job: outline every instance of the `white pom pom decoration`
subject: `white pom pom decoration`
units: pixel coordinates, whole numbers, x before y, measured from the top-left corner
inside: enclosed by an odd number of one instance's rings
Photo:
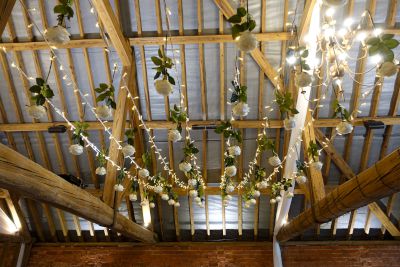
[[[164,96],[168,96],[172,91],[172,85],[168,82],[170,81],[166,80],[162,79],[163,80],[156,80],[154,84],[155,87],[157,92],[162,95]]]
[[[187,162],[181,162],[179,165],[179,169],[183,172],[189,172],[192,168],[191,164]]]
[[[169,200],[169,195],[165,193],[161,194],[162,201],[163,200]]]
[[[109,119],[112,115],[112,109],[109,107],[105,105],[101,105],[97,107],[96,108],[96,113],[99,118],[104,120]]]
[[[392,76],[396,74],[398,69],[397,65],[396,65],[392,62],[385,62],[379,67],[378,72],[379,74],[383,76],[388,77]]]
[[[296,182],[299,184],[305,184],[307,181],[307,177],[303,175],[300,175],[296,176]]]
[[[233,192],[235,188],[234,187],[233,185],[230,185],[226,186],[226,192],[229,193]]]
[[[175,200],[173,199],[169,199],[168,202],[169,205],[171,206],[175,204]]]
[[[285,119],[284,122],[284,126],[285,130],[290,130],[294,128],[295,128],[296,125],[295,120],[293,116],[289,116],[291,117]]]
[[[115,184],[114,186],[114,190],[118,192],[123,192],[124,190],[124,188],[122,184]]]
[[[239,116],[243,117],[247,116],[250,110],[250,109],[247,103],[241,102],[239,102],[233,105],[232,111],[235,116]]]
[[[273,204],[277,203],[276,202],[276,200],[274,199],[270,199],[270,203]]]
[[[138,173],[139,177],[144,178],[148,177],[149,175],[149,171],[147,169],[143,168],[144,169],[140,169]]]
[[[130,193],[129,196],[129,200],[133,202],[133,201],[137,201],[137,194],[135,193]]]
[[[169,129],[168,136],[168,140],[172,142],[176,142],[181,140],[182,138],[182,137],[179,131],[175,129],[171,129],[170,131]]]
[[[256,203],[256,199],[253,199],[253,198],[249,200],[250,204],[255,205]]]
[[[189,179],[188,181],[188,185],[194,187],[197,185],[197,180],[195,179]]]
[[[104,167],[97,167],[95,171],[96,174],[102,176],[106,174],[106,168]]]
[[[174,205],[176,207],[180,207],[180,203],[179,202],[175,202]]]
[[[195,190],[190,190],[189,193],[190,196],[193,197],[197,197],[198,196],[198,192]]]
[[[268,158],[268,162],[270,165],[274,167],[279,167],[277,166],[281,165],[281,161],[279,157],[275,155],[276,156],[273,156]]]
[[[260,197],[261,194],[260,191],[256,190],[253,192],[253,197],[258,198],[256,197]]]
[[[154,208],[155,207],[155,203],[154,202],[150,202],[149,205],[150,208]]]
[[[259,187],[260,189],[264,189],[268,187],[268,182],[265,180],[264,180],[259,183]]]
[[[160,185],[156,185],[154,188],[154,192],[157,194],[159,194],[163,192],[163,187]]]
[[[228,149],[228,154],[231,156],[239,156],[241,153],[241,149],[240,147],[235,145],[236,146],[230,146]]]
[[[278,196],[275,198],[276,202],[280,202],[282,198],[280,197],[282,196]]]
[[[229,166],[225,168],[225,171],[226,175],[230,176],[231,177],[236,175],[237,171],[237,170],[236,166],[232,165],[233,166]]]
[[[195,202],[199,204],[200,202],[201,204],[201,198],[197,196],[197,197],[194,198]]]
[[[46,108],[44,106],[38,105],[27,106],[27,111],[30,116],[36,119],[38,119],[43,118],[46,114]]]
[[[353,130],[353,125],[350,123],[346,121],[341,121],[336,127],[336,129],[339,135],[345,135],[351,133]]]
[[[310,163],[310,167],[316,170],[320,171],[322,169],[323,163],[319,161],[314,162]]]
[[[295,84],[299,87],[305,87],[310,86],[312,82],[312,78],[311,75],[305,72],[300,72],[302,73],[296,73],[295,80]]]
[[[252,33],[248,31],[246,31],[240,35],[238,42],[237,40],[237,45],[240,50],[247,53],[248,52],[250,52],[256,48],[257,44],[257,40],[256,36]]]
[[[136,151],[134,147],[131,145],[126,145],[122,148],[122,152],[124,156],[124,157],[128,157],[133,156]]]
[[[46,39],[51,43],[56,44],[64,44],[70,41],[70,34],[67,30],[67,29],[62,26],[59,25],[46,29],[45,34]]]
[[[82,154],[83,152],[83,148],[84,150],[83,146],[82,146],[78,144],[73,144],[75,145],[71,145],[69,148],[69,152],[73,155],[76,155],[77,156]]]

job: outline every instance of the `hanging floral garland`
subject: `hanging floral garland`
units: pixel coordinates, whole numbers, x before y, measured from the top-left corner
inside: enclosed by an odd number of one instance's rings
[[[56,26],[46,29],[45,34],[46,39],[51,43],[56,44],[64,44],[70,41],[70,34],[66,28],[65,17],[69,20],[74,16],[74,11],[72,8],[73,0],[59,0],[60,4],[59,4],[54,7],[54,13],[58,14],[57,19],[58,23]]]
[[[151,57],[152,62],[157,66],[152,69],[156,69],[156,73],[154,77],[155,82],[154,85],[158,93],[164,96],[167,96],[172,93],[173,85],[175,85],[175,81],[173,77],[168,73],[168,70],[170,70],[174,64],[172,61],[172,59],[167,56],[165,51],[160,48],[158,50],[158,57],[156,56]]]
[[[247,53],[253,51],[257,46],[257,41],[256,37],[252,32],[256,26],[256,22],[253,18],[248,12],[248,0],[247,2],[247,9],[243,7],[237,8],[237,13],[229,18],[228,20],[232,25],[232,35],[233,39],[237,40],[237,45],[240,50]]]

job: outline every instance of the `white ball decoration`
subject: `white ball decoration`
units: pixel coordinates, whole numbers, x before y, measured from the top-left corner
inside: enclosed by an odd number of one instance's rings
[[[155,87],[157,92],[162,95],[164,96],[168,96],[172,91],[172,85],[168,82],[170,81],[166,80],[162,79],[163,80],[156,80],[154,84]]]
[[[165,201],[169,200],[169,195],[165,193],[161,194],[162,201],[163,200],[167,200]]]
[[[189,179],[188,181],[188,185],[194,187],[197,185],[197,180],[195,179]]]
[[[230,185],[226,186],[226,192],[229,193],[233,192],[235,188],[231,183]]]
[[[353,130],[353,125],[350,123],[346,121],[341,121],[336,127],[336,129],[339,135],[345,135],[351,133]]]
[[[171,129],[170,131],[169,129],[168,136],[168,140],[172,142],[176,142],[181,140],[182,138],[182,137],[179,131],[175,129]]]
[[[320,171],[322,169],[323,163],[319,161],[315,161],[315,162],[310,163],[310,167],[316,170]]]
[[[396,74],[398,69],[397,65],[396,65],[392,62],[385,62],[379,67],[378,72],[379,74],[383,76],[388,77],[392,76]]]
[[[159,194],[163,192],[163,187],[160,185],[156,185],[154,188],[154,192],[157,194]]]
[[[198,192],[195,190],[190,190],[189,193],[190,196],[193,197],[197,197],[198,196]]]
[[[304,175],[298,175],[297,177],[296,175],[296,179],[295,177],[297,183],[300,184],[305,184],[307,181],[307,177]]]
[[[171,206],[175,204],[175,200],[173,199],[169,199],[168,202],[169,205]]]
[[[249,200],[249,203],[253,205],[257,204],[256,203],[256,199],[253,198]]]
[[[329,6],[336,7],[345,6],[343,5],[347,4],[348,0],[323,0],[323,3]]]
[[[200,202],[201,204],[201,198],[197,196],[197,197],[194,198],[195,202],[199,204]]]
[[[275,198],[276,202],[280,202],[282,200],[281,196],[278,196]]]
[[[149,171],[147,169],[143,168],[144,169],[140,169],[138,172],[139,177],[144,178],[148,177],[149,175]]]
[[[51,43],[56,44],[64,44],[70,41],[70,34],[67,30],[67,29],[62,26],[59,25],[46,29],[45,34],[46,39]]]
[[[268,186],[268,182],[266,180],[262,180],[259,184],[259,188],[262,189],[269,187]]]
[[[180,207],[180,203],[179,202],[175,202],[174,205],[174,207]]]
[[[271,166],[276,167],[280,166],[281,165],[281,161],[279,157],[275,155],[276,156],[273,156],[268,158],[268,162]]]
[[[69,148],[69,151],[72,155],[76,155],[77,156],[82,154],[83,152],[83,148],[84,150],[83,146],[82,146],[79,144],[73,144],[75,145],[71,145]]]
[[[293,192],[288,192],[286,196],[288,197],[286,198],[290,198],[294,197],[294,196]]]
[[[225,168],[225,171],[226,175],[230,176],[231,177],[236,175],[237,171],[237,170],[236,166],[232,165],[233,166],[229,166]]]
[[[260,191],[256,190],[253,192],[253,197],[258,198],[256,197],[260,197],[261,194]]]
[[[256,48],[257,44],[257,40],[256,36],[252,33],[248,31],[246,31],[240,35],[238,42],[237,40],[237,45],[240,50],[247,53],[248,52],[250,52]]]
[[[130,193],[129,196],[129,200],[133,202],[136,201],[137,201],[137,194],[135,193]]]
[[[235,116],[239,116],[243,117],[247,116],[250,110],[250,109],[247,103],[243,102],[239,102],[233,105],[232,111]]]
[[[114,190],[118,192],[123,192],[124,190],[124,188],[122,184],[115,184],[114,186]]]
[[[102,176],[106,174],[106,168],[104,167],[97,167],[95,171],[96,174]]]
[[[235,145],[236,146],[230,146],[228,149],[228,154],[231,156],[239,156],[241,153],[241,149],[240,147]]]
[[[154,208],[155,207],[155,203],[154,202],[150,202],[149,205],[150,208]]]
[[[296,125],[295,120],[293,116],[289,116],[291,117],[285,119],[284,122],[284,126],[285,130],[290,130],[296,127]]]
[[[122,152],[124,156],[124,157],[128,157],[133,156],[136,151],[134,147],[131,145],[126,145],[122,148]]]
[[[305,87],[310,86],[312,82],[312,78],[311,75],[305,72],[300,72],[302,73],[296,73],[295,78],[295,84],[299,87]]]
[[[248,201],[246,201],[244,206],[245,208],[249,208],[250,206],[250,202]]]
[[[28,106],[27,109],[28,114],[35,119],[39,119],[44,117],[46,114],[46,108],[43,106],[39,105],[31,105],[33,106]]]
[[[273,204],[277,203],[276,202],[276,199],[272,198],[271,200],[270,198],[270,203]]]
[[[179,169],[183,172],[187,172],[186,173],[190,171],[192,169],[192,165],[190,163],[183,161],[185,162],[181,162],[179,165]]]
[[[99,105],[101,106],[96,107],[96,113],[99,118],[104,120],[109,119],[112,115],[112,110],[109,106],[103,105]]]

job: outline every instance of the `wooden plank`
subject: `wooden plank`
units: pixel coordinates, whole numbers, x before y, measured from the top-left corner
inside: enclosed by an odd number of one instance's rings
[[[0,36],[2,35],[4,30],[11,15],[11,13],[16,2],[16,0],[4,0],[0,5],[1,9],[0,18]]]
[[[0,186],[7,189],[11,188],[25,196],[54,205],[100,225],[107,226],[131,238],[147,242],[154,242],[155,240],[152,232],[134,223],[118,213],[115,214],[113,209],[109,207],[104,203],[78,187],[73,185],[37,164],[31,161],[20,154],[5,146],[0,143],[0,178]]]

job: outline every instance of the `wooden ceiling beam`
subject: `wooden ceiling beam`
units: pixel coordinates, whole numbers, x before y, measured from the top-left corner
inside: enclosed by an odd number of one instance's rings
[[[286,225],[282,227],[277,236],[277,240],[284,242],[296,236],[314,225],[327,222],[348,212],[359,208],[367,204],[380,199],[396,192],[400,190],[400,181],[398,178],[400,174],[400,147],[392,153],[355,177],[336,188],[324,198],[307,210],[296,217]]]
[[[2,35],[5,28],[11,15],[11,13],[16,2],[16,0],[6,0],[1,2],[0,5],[0,36]]]
[[[134,223],[115,211],[97,198],[86,192],[82,189],[69,183],[55,174],[49,171],[15,151],[0,143],[0,186],[7,189],[11,189],[29,198],[44,202],[63,209],[95,223],[109,227],[114,230],[121,233],[130,238],[146,242],[155,242],[156,240],[152,232]]]
[[[46,122],[42,122],[38,123],[10,123],[0,124],[0,131],[8,133],[17,132],[47,131],[49,127],[60,126],[69,126],[64,122],[54,122],[50,123]],[[363,126],[363,122],[369,120],[375,120],[382,121],[387,126],[400,125],[400,117],[396,116],[388,116],[384,117],[366,117],[356,118],[353,122],[353,126]],[[263,120],[246,120],[242,121],[235,121],[231,124],[236,128],[249,128],[254,129],[263,128],[262,124],[266,122]],[[329,128],[336,127],[340,120],[341,119],[327,119],[316,119],[313,123],[315,128]],[[174,128],[174,124],[172,122],[164,121],[145,121],[147,127],[151,129],[170,129]],[[190,127],[197,126],[215,126],[220,124],[222,120],[217,120],[197,121],[193,120],[188,123]],[[269,120],[269,128],[274,129],[283,128],[283,120]],[[87,130],[100,130],[104,128],[98,121],[88,121],[89,126]],[[104,124],[110,128],[114,122],[108,122]]]

